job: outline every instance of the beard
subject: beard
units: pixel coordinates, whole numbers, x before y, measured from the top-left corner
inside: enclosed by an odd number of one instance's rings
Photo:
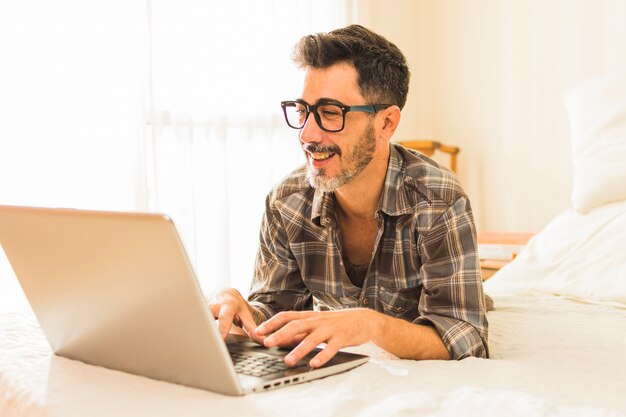
[[[353,148],[346,154],[344,161],[342,152],[339,152],[335,155],[343,162],[339,172],[333,177],[329,177],[326,173],[326,169],[315,169],[311,165],[307,165],[307,180],[312,187],[325,192],[333,192],[338,188],[351,182],[366,168],[373,158],[376,147],[376,139],[372,122],[368,126]]]

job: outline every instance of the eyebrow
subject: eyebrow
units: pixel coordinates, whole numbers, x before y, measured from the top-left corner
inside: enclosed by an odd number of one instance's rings
[[[319,99],[318,99],[316,103],[312,104],[313,105],[328,104],[335,104],[341,106],[346,106],[346,105],[338,100],[331,98],[323,97]],[[295,101],[298,101],[311,105],[307,102],[303,99],[299,98]]]

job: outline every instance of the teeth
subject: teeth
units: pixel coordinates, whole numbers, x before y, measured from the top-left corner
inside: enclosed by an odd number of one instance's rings
[[[324,160],[329,158],[335,154],[331,153],[312,153],[311,155],[313,159],[318,160]]]

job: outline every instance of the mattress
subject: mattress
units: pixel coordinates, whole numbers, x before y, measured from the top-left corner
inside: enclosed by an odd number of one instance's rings
[[[527,293],[522,295],[499,295],[494,297],[495,309],[488,314],[490,325],[490,359],[467,358],[461,361],[421,361],[399,360],[371,343],[350,350],[371,355],[370,362],[346,373],[273,391],[240,397],[230,397],[93,366],[53,355],[32,313],[23,311],[0,314],[0,416],[176,416],[221,415],[293,416],[295,410],[300,414],[323,416],[347,415],[362,416],[459,416],[617,416],[626,414],[626,310],[607,305],[585,303],[552,295]]]

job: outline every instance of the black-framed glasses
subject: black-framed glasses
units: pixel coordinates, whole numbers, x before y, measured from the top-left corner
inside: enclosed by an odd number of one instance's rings
[[[344,129],[346,113],[351,111],[356,112],[364,112],[372,114],[392,106],[391,104],[380,104],[349,106],[336,103],[330,103],[324,102],[312,105],[300,100],[295,101],[282,101],[281,106],[287,123],[291,128],[300,129],[304,127],[309,116],[312,112],[319,127],[323,130],[329,132],[338,132]]]

